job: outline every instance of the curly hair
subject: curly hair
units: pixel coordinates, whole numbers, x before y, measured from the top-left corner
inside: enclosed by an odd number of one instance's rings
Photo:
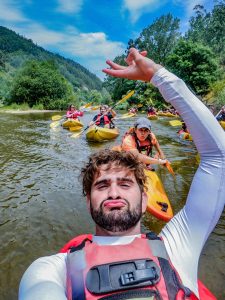
[[[89,162],[82,168],[81,173],[82,180],[83,186],[83,196],[90,195],[91,191],[92,184],[96,175],[98,176],[100,172],[101,165],[107,165],[106,170],[110,170],[113,167],[127,168],[130,171],[134,172],[134,174],[141,191],[144,191],[144,186],[146,182],[146,177],[144,171],[144,165],[138,160],[136,156],[129,152],[123,151],[117,151],[111,150],[105,149],[107,150],[102,150],[94,154],[89,157]]]

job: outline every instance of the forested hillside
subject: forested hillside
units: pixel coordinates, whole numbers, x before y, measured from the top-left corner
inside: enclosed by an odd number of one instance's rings
[[[23,103],[28,101],[31,107],[40,104],[45,108],[64,108],[70,102],[80,102],[80,99],[93,98],[93,94],[98,99],[102,97],[102,83],[100,79],[85,68],[79,64],[71,60],[50,52],[36,45],[29,39],[27,39],[4,27],[0,26],[0,101],[5,104],[9,104],[13,102],[18,103]],[[49,76],[55,77],[53,81],[48,82]],[[59,86],[59,90],[55,91],[55,86]],[[41,89],[43,94],[38,94]],[[36,78],[32,77],[32,71]],[[45,88],[46,94],[44,92]]]
[[[191,90],[195,92],[201,100],[209,106],[213,106],[218,108],[225,104],[225,76],[224,72],[225,68],[225,0],[221,1],[216,1],[211,12],[207,12],[203,6],[199,5],[195,6],[194,10],[194,14],[189,21],[189,26],[186,33],[181,33],[180,24],[180,20],[174,17],[170,14],[164,15],[157,19],[147,27],[143,29],[137,39],[133,40],[129,39],[126,52],[122,56],[115,57],[114,61],[121,64],[125,64],[124,62],[127,52],[130,47],[134,47],[140,50],[148,50],[148,56],[168,69],[180,77],[187,83]],[[142,108],[151,105],[161,108],[165,107],[166,105],[157,90],[152,87],[149,83],[134,82],[123,79],[107,77],[104,83],[104,85],[110,92],[114,99],[118,99],[132,88],[138,92],[129,100],[130,105],[139,103],[143,104]]]

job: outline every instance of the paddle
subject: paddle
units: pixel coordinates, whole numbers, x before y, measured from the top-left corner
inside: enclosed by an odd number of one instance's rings
[[[170,162],[168,160],[165,165],[165,166],[170,173],[174,176],[175,176],[175,174]]]
[[[54,115],[56,116],[52,116],[52,120],[54,121],[50,124],[50,126],[52,129],[57,127],[62,123],[60,122],[66,118],[66,115],[61,116],[59,115]]]
[[[57,121],[64,117],[65,116],[59,115],[56,115],[52,116],[51,120],[52,118],[52,121]]]
[[[124,102],[128,99],[133,95],[135,91],[133,90],[112,106],[111,109],[115,108],[118,105]],[[71,135],[72,138],[76,138],[82,135],[84,131],[85,132],[90,126],[90,125],[88,126],[83,130],[81,132],[77,133]],[[97,121],[97,120],[91,125],[92,127]],[[109,111],[105,112],[108,113],[108,112]]]
[[[182,126],[182,122],[179,120],[171,120],[173,121],[169,121],[169,124],[172,126]]]

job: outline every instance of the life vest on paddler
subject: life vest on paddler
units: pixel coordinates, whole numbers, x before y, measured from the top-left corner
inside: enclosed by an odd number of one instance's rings
[[[109,119],[108,115],[104,115],[98,114],[95,123],[97,126],[102,125],[103,125],[103,126],[111,123],[110,119]]]
[[[74,239],[62,248],[60,252],[67,252],[67,297],[69,300],[100,299],[141,299],[164,300],[197,300],[198,298],[187,288],[183,286],[175,269],[172,267],[163,242],[160,238],[153,233],[149,233],[136,238],[130,243],[125,245],[99,245],[92,242],[92,235],[83,235]],[[215,299],[205,297],[204,300]]]
[[[153,146],[156,142],[156,138],[154,134],[151,132],[148,136],[146,140],[141,142],[142,141],[139,141],[134,130],[134,127],[132,127],[126,132],[123,138],[122,144],[124,140],[127,136],[132,136],[135,141],[138,152],[144,154],[148,156],[152,156],[152,150]]]

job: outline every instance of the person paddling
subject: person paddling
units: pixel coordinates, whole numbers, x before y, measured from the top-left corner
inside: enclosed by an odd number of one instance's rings
[[[92,121],[93,122],[90,122],[89,126],[96,125],[100,127],[113,128],[115,127],[113,123],[113,119],[116,115],[116,112],[110,108],[106,105],[101,105],[99,114],[95,115]]]
[[[121,150],[129,151],[135,155],[139,160],[147,165],[154,164],[162,164],[160,165],[166,164],[167,161],[163,152],[155,135],[151,130],[151,123],[148,119],[144,117],[139,117],[136,121],[133,128],[130,128],[125,134],[123,138],[121,146]],[[153,152],[153,147],[156,151],[156,154],[152,158]]]
[[[83,116],[83,112],[76,109],[74,105],[69,105],[66,115],[67,118],[76,119],[74,120],[78,120],[80,119],[78,118]]]
[[[83,189],[87,199],[88,208],[95,223],[95,235],[84,235],[77,237],[64,247],[60,253],[38,259],[28,268],[21,280],[19,292],[19,300],[24,300],[107,299],[158,299],[162,300],[201,299],[216,299],[198,285],[198,262],[203,247],[209,235],[214,228],[223,210],[225,189],[225,139],[220,139],[224,132],[214,117],[204,105],[187,87],[183,81],[162,67],[146,57],[147,51],[139,52],[131,47],[127,59],[128,67],[120,66],[109,60],[107,62],[111,69],[104,69],[105,74],[135,80],[149,81],[158,88],[165,100],[173,105],[178,111],[190,130],[201,158],[200,165],[194,177],[185,205],[162,230],[159,236],[152,234],[141,234],[141,217],[146,208],[146,195],[144,191],[145,178],[142,164],[132,153],[106,150],[91,156],[86,166],[82,169]]]

